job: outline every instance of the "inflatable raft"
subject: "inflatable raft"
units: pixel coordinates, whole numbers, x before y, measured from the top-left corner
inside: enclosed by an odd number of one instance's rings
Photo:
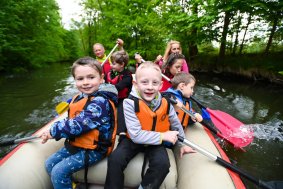
[[[44,165],[45,160],[53,153],[63,146],[63,140],[58,141],[50,140],[45,144],[41,144],[41,140],[34,140],[28,143],[24,143],[19,145],[12,151],[0,160],[0,188],[11,189],[52,189],[52,185],[49,176],[45,170]],[[185,155],[181,160],[178,156],[178,150],[167,150],[170,158],[170,171],[160,188],[165,189],[244,189],[245,187],[238,175],[220,166],[206,157],[199,153],[193,153]],[[225,160],[229,161],[226,155],[209,131],[200,124],[195,124],[186,130],[186,138]],[[141,152],[130,162],[125,171],[125,188],[137,188],[141,181],[141,171],[144,158]],[[90,185],[89,189],[102,189],[105,182],[107,167],[107,159],[104,160],[89,168],[88,175],[88,181]],[[67,116],[66,113],[51,121],[33,135],[38,135],[46,129],[55,121],[62,119]],[[84,169],[73,175],[75,182],[84,182]]]

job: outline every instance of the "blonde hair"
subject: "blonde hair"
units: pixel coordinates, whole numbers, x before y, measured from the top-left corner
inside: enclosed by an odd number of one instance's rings
[[[161,71],[160,67],[156,64],[150,61],[146,61],[140,65],[137,69],[135,75],[136,82],[139,74],[139,73],[142,69],[149,68],[156,70],[160,76],[160,80],[162,78]]]
[[[180,72],[182,73],[177,73],[171,81],[172,87],[173,89],[177,89],[177,88],[180,83],[184,83],[186,85],[192,82],[192,81],[196,82],[196,80],[195,78],[192,74],[188,73]]]
[[[175,40],[172,40],[168,42],[167,45],[167,46],[164,53],[163,60],[166,61],[167,61],[168,58],[171,53],[171,49],[173,44],[178,44],[180,48],[180,54],[182,54],[182,50],[180,42]]]
[[[102,75],[102,68],[99,62],[95,59],[91,57],[87,57],[89,56],[81,58],[80,58],[74,62],[71,68],[71,72],[74,78],[75,76],[75,69],[79,66],[84,66],[86,65],[94,69],[98,72],[101,77]]]

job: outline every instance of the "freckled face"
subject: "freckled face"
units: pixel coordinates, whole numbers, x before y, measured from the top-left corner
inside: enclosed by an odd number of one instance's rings
[[[159,91],[162,87],[162,83],[161,76],[160,72],[152,68],[144,68],[138,71],[140,72],[136,74],[136,81],[133,83],[140,95],[145,101],[150,102],[155,98]]]
[[[169,69],[169,70],[172,75],[176,75],[177,73],[181,72],[181,68],[183,63],[183,59],[177,59]]]
[[[103,83],[103,75],[100,75],[98,71],[95,69],[87,65],[80,65],[75,69],[74,73],[75,77],[74,76],[76,86],[80,92],[89,95],[93,93],[98,90],[100,84]]]

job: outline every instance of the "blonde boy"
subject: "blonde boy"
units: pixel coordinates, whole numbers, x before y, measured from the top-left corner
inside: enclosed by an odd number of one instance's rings
[[[125,121],[127,129],[127,138],[121,141],[118,146],[108,158],[108,168],[105,186],[105,189],[122,189],[124,186],[124,170],[131,159],[140,152],[146,152],[147,159],[149,160],[149,167],[146,171],[139,188],[145,188],[158,189],[162,183],[169,171],[170,165],[168,155],[164,145],[161,143],[167,141],[175,144],[178,139],[178,135],[184,137],[184,133],[182,127],[174,109],[159,92],[162,86],[162,78],[159,66],[151,62],[145,62],[138,67],[135,75],[136,79],[133,83],[134,85],[130,94],[129,98],[125,99],[123,103]],[[182,146],[180,152],[181,157],[186,153],[194,152],[189,146]]]

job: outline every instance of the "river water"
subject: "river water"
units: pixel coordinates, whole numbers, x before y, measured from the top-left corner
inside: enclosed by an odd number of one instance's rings
[[[205,73],[192,73],[197,79],[195,90],[195,97],[206,106],[214,110],[221,110],[231,115],[245,124],[245,126],[253,129],[255,137],[252,143],[247,147],[245,147],[245,152],[234,148],[222,140],[221,145],[236,166],[241,168],[251,175],[263,181],[283,180],[283,94],[283,87],[276,86],[260,82],[242,81],[231,77]],[[57,104],[70,98],[77,92],[73,84],[73,80],[70,74],[70,64],[56,64],[29,74],[12,75],[0,76],[0,90],[2,99],[0,102],[1,111],[0,118],[0,141],[28,136],[40,128],[49,121],[56,115],[55,108]],[[0,147],[0,157],[2,157],[15,147],[13,145],[8,147]],[[258,188],[246,180],[244,180],[248,188]],[[197,105],[193,104],[196,110]]]

